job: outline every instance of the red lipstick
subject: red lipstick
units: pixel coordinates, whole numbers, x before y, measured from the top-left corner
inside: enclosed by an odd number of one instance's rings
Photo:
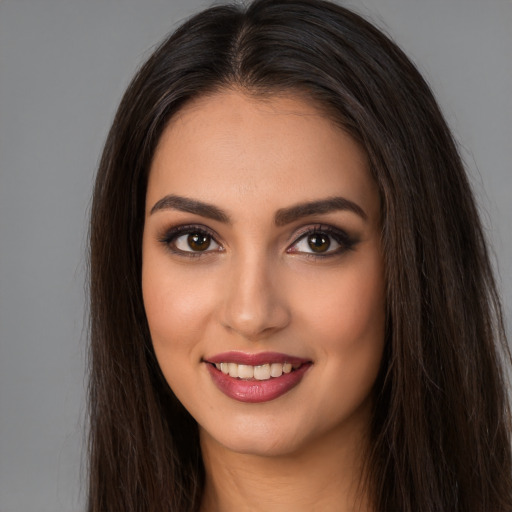
[[[312,364],[310,360],[281,353],[269,352],[250,354],[242,352],[231,351],[203,359],[214,383],[226,396],[239,401],[249,403],[261,403],[276,399],[289,391],[299,384],[305,374]],[[283,373],[278,377],[273,377],[263,380],[238,378],[222,372],[215,365],[222,363],[233,363],[240,365],[258,366],[276,363],[283,364],[288,363],[294,366],[290,373]]]

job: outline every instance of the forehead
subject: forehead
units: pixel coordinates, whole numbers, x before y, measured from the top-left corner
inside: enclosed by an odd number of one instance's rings
[[[150,171],[147,196],[148,208],[166,194],[175,194],[215,203],[228,203],[232,208],[258,205],[276,209],[297,202],[337,195],[349,195],[351,200],[364,204],[371,210],[376,207],[376,187],[369,173],[366,155],[359,145],[346,133],[336,125],[313,104],[298,96],[272,96],[264,99],[251,97],[241,92],[229,90],[200,98],[188,104],[173,117],[164,131],[157,147]]]

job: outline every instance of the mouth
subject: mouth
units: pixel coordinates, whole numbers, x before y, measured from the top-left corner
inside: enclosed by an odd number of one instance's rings
[[[272,353],[249,354],[238,352],[228,352],[204,360],[211,377],[216,386],[227,396],[241,402],[254,403],[266,402],[275,399],[296,387],[300,382],[307,371],[312,365],[312,361],[283,354]]]
[[[262,381],[280,377],[284,374],[288,374],[299,369],[302,365],[302,363],[268,363],[255,366],[251,365],[223,362],[214,364],[217,370],[221,371],[222,373],[231,377],[246,380],[253,380]]]

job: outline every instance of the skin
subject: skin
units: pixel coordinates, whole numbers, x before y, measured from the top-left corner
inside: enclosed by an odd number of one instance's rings
[[[385,319],[385,284],[380,239],[380,205],[377,187],[371,178],[365,154],[357,143],[310,103],[297,96],[255,98],[237,90],[225,90],[189,103],[172,119],[162,135],[150,169],[143,246],[142,284],[145,308],[157,359],[172,390],[198,422],[207,479],[202,510],[268,510],[320,511],[371,510],[365,494],[357,485],[361,472],[371,409],[371,392],[382,359]],[[301,357],[313,362],[298,385],[280,397],[263,403],[244,403],[224,395],[213,382],[205,360],[213,355],[234,350],[252,354],[270,351]],[[276,224],[275,216],[282,209],[335,196],[343,197],[358,207],[311,214]],[[182,211],[174,205],[154,206],[169,194],[207,203],[223,211],[230,221],[209,218],[203,210]],[[331,246],[324,252],[314,253],[306,230],[331,226],[348,234],[341,242],[325,232]],[[193,228],[170,239],[169,229],[186,225],[201,226],[213,235],[206,251],[193,250],[188,241]]]

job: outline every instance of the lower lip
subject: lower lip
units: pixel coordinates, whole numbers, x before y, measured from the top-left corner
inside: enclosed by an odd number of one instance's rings
[[[254,380],[245,380],[231,377],[218,370],[214,365],[207,363],[206,364],[213,381],[219,389],[222,392],[227,396],[238,401],[248,403],[259,403],[271,401],[285,394],[299,384],[307,370],[311,367],[311,363],[304,364],[297,369],[277,377],[262,381]]]

